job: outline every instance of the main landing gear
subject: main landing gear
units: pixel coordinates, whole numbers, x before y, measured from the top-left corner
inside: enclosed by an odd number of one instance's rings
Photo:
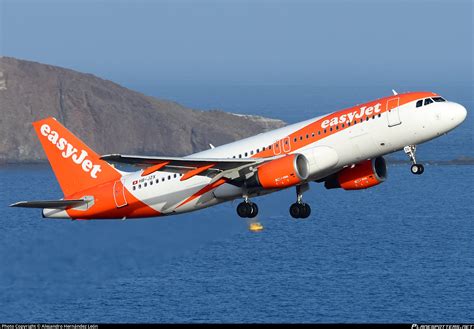
[[[258,212],[258,207],[257,205],[246,198],[244,202],[239,203],[237,207],[237,213],[240,217],[245,218],[253,218],[257,216]]]
[[[309,189],[309,185],[306,183],[307,184],[300,185],[296,187],[297,201],[291,205],[289,210],[290,214],[293,218],[307,218],[311,214],[311,210],[310,206],[302,201],[303,192],[307,191]]]
[[[419,175],[421,175],[424,171],[424,166],[421,164],[417,164],[416,161],[416,145],[409,145],[404,147],[404,151],[408,156],[410,159],[412,163],[411,170],[412,174]]]
[[[291,205],[289,210],[290,214],[293,218],[306,218],[310,216],[311,212],[311,208],[308,204],[303,202],[302,199],[303,193],[309,189],[309,184],[307,183],[297,186],[296,187],[297,201]],[[247,195],[244,195],[244,201],[238,204],[236,211],[239,216],[243,218],[253,218],[257,216],[259,210],[257,204],[250,201]]]

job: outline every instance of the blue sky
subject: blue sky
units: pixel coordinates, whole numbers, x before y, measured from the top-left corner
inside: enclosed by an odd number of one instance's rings
[[[129,85],[138,83],[183,84],[347,84],[358,84],[408,82],[473,82],[473,1],[243,1],[194,1],[186,0],[164,1],[102,1],[0,0],[1,37],[0,54],[76,69]]]

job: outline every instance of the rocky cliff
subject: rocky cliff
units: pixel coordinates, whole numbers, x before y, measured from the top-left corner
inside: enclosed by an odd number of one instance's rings
[[[284,121],[227,113],[220,111],[201,111],[188,109],[176,103],[153,98],[92,75],[58,67],[0,56],[0,162],[31,162],[44,161],[45,157],[40,144],[32,128],[32,122],[52,115],[100,154],[115,153],[180,156],[189,154],[209,148],[209,142],[216,146],[272,129],[283,126]]]

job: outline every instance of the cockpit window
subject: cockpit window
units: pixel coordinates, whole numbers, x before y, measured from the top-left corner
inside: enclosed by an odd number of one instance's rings
[[[416,106],[417,108],[422,106],[423,104],[423,100],[419,100],[416,102]]]
[[[433,103],[433,100],[430,98],[426,98],[424,101],[424,105],[427,105]]]
[[[440,97],[433,97],[432,99],[436,102],[445,102],[446,100],[444,98]]]

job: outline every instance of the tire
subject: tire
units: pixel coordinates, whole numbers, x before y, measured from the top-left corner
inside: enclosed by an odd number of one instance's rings
[[[423,174],[424,170],[424,166],[421,164],[417,165],[419,166],[419,171],[418,175],[419,175]]]
[[[289,211],[291,216],[294,218],[300,218],[301,212],[301,208],[299,204],[297,203],[293,203],[290,207]]]
[[[300,205],[301,209],[300,214],[300,218],[306,218],[310,216],[311,212],[311,208],[308,204],[304,203]]]
[[[246,218],[250,215],[252,210],[251,206],[247,203],[245,202],[241,202],[237,207],[237,213],[240,217],[245,218]]]
[[[251,211],[249,215],[248,214],[248,218],[253,218],[257,216],[259,211],[257,204],[253,203],[250,204],[251,210]]]

